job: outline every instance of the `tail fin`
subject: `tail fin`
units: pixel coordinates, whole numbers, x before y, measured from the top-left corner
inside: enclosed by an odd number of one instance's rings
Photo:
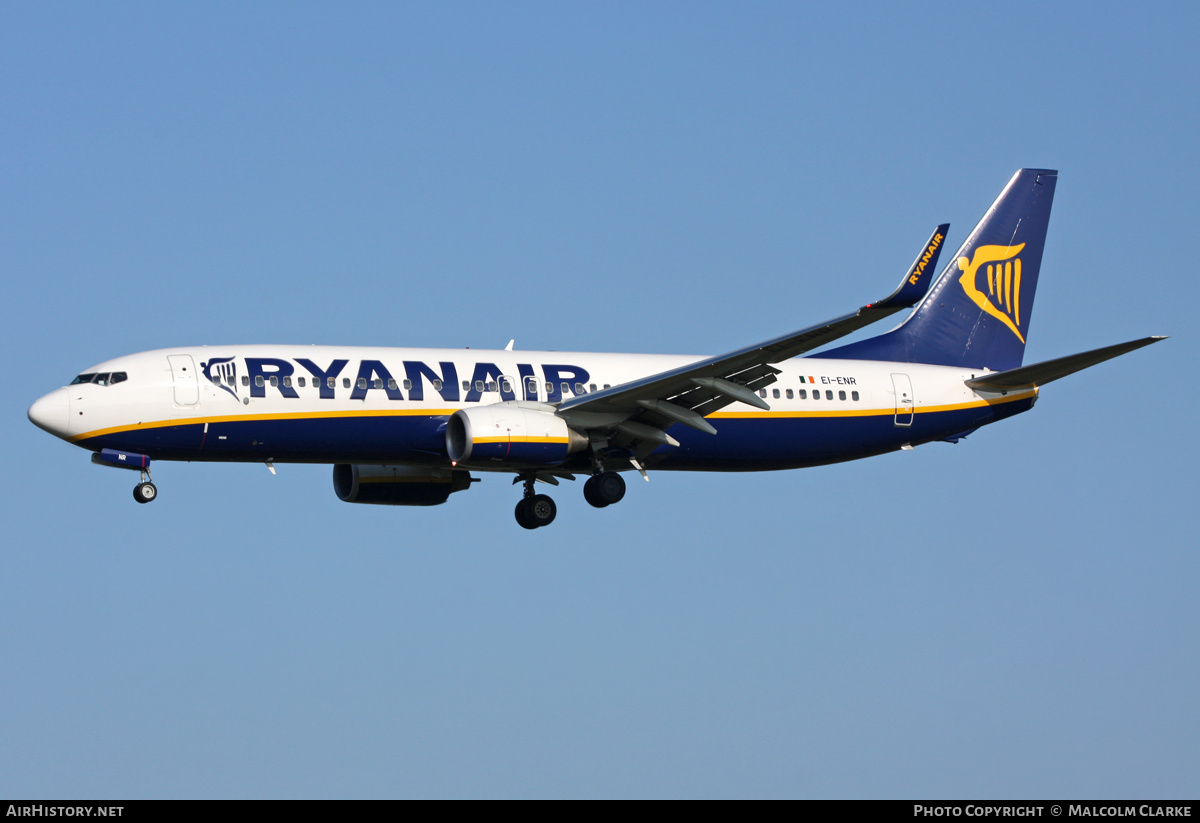
[[[986,368],[1000,372],[1021,366],[1057,177],[1057,170],[1021,169],[1013,177],[942,272],[931,291],[901,326],[882,335],[813,356],[826,358],[882,360]]]

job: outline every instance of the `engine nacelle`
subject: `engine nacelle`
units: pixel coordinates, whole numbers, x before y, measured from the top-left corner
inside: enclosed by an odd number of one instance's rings
[[[447,453],[456,465],[535,467],[560,465],[569,455],[587,448],[588,441],[585,436],[567,426],[566,422],[554,414],[552,407],[532,408],[522,403],[500,403],[459,410],[449,418],[446,431]]]
[[[467,489],[473,481],[468,471],[398,466],[336,464],[333,469],[333,485],[338,498],[345,502],[403,506],[430,506],[444,504],[451,493]]]

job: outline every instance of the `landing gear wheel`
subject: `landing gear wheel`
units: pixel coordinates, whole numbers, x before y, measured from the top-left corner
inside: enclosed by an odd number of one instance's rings
[[[609,505],[599,497],[596,487],[596,483],[597,477],[593,476],[586,481],[583,488],[583,493],[587,503],[596,508],[602,508]]]
[[[139,503],[145,504],[151,502],[157,498],[157,490],[153,483],[149,482],[143,482],[134,487],[133,493],[134,499]]]
[[[550,524],[555,519],[557,508],[553,500],[547,495],[534,493],[534,485],[536,478],[536,474],[532,472],[520,473],[514,482],[524,482],[523,498],[517,505],[515,509],[515,516],[518,524],[527,529],[536,529]]]
[[[626,489],[625,482],[618,472],[608,471],[592,477],[586,482],[584,488],[585,500],[594,507],[601,508],[619,502],[624,496]]]
[[[527,500],[525,509],[528,520],[537,528],[549,525],[555,519],[557,511],[556,504],[548,495],[539,494]]]
[[[532,521],[528,512],[530,499],[522,499],[517,504],[515,510],[515,516],[519,525],[526,529],[535,529],[539,525]]]

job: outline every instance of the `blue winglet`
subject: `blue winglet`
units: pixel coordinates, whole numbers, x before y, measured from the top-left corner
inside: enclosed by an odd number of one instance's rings
[[[949,223],[938,225],[914,261],[898,288],[888,297],[869,306],[871,308],[901,308],[914,305],[924,297],[933,280],[933,276],[949,227]]]

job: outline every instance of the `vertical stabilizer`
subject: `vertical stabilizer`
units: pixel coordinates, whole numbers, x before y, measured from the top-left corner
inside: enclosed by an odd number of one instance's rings
[[[1021,366],[1057,177],[1055,170],[1023,169],[1016,173],[947,265],[930,292],[900,327],[879,336],[813,356],[826,358],[863,359],[986,368],[999,372]]]

